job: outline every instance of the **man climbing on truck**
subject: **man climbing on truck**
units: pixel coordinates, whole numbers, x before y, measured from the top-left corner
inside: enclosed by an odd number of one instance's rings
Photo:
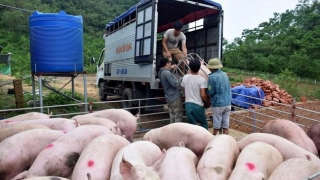
[[[165,32],[164,37],[162,41],[163,51],[163,56],[166,58],[173,60],[172,57],[173,57],[178,61],[173,61],[174,64],[177,64],[187,56],[186,40],[186,36],[185,35],[181,30],[183,26],[182,22],[178,20],[174,22],[174,26],[173,29],[169,29]],[[181,71],[184,72],[184,64],[183,61],[180,65]],[[181,40],[182,48],[182,53],[178,46],[178,44]]]

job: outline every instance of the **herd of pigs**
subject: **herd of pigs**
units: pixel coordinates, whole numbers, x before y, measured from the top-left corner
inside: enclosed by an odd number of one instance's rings
[[[238,141],[228,135],[213,135],[207,130],[199,126],[186,123],[174,123],[148,131],[141,140],[133,142],[133,136],[137,129],[137,121],[138,117],[125,110],[119,109],[109,109],[75,116],[70,119],[62,118],[50,118],[50,115],[34,112],[20,115],[0,121],[0,180],[18,180],[22,179],[35,180],[134,180],[255,180],[300,180],[320,171],[320,161],[318,157],[320,148],[320,123],[315,124],[305,133],[302,128],[290,121],[279,119],[268,122],[263,128],[263,133],[252,133]]]

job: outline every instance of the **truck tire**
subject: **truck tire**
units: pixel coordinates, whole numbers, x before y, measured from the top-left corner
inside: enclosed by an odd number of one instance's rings
[[[107,94],[105,92],[105,83],[107,82],[103,81],[100,83],[99,84],[99,99],[102,101],[106,101],[107,99]]]
[[[126,88],[123,92],[122,96],[122,100],[130,100],[134,99],[133,89],[131,88]],[[122,107],[125,108],[132,108],[133,106],[133,102],[131,101],[122,101]],[[132,113],[136,113],[138,111],[135,109],[128,109],[128,111]]]

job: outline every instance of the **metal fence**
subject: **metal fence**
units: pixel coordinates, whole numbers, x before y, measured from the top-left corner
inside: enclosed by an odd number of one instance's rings
[[[277,117],[268,115],[250,108],[246,109],[238,106],[232,106],[237,109],[231,113],[231,117],[231,121],[235,121],[252,127],[252,132],[256,132],[256,129],[262,129],[255,124],[257,123],[266,123],[256,116],[265,116],[271,119],[275,119],[279,117]],[[143,125],[164,122],[169,123],[168,112],[163,111],[161,112],[157,112],[140,114],[138,121],[138,129],[137,133],[145,132],[150,130],[153,128],[142,128]],[[272,101],[268,101],[274,103],[275,103],[281,106],[287,107],[292,109],[292,113],[274,108],[259,106],[258,107],[262,109],[266,109],[284,114],[291,115],[292,119],[297,118],[303,118],[313,123],[320,122],[320,120],[306,117],[294,112],[298,110],[316,114],[319,116],[320,112],[309,109],[298,107],[294,104],[283,104]],[[123,100],[114,100],[116,101],[98,102],[88,102],[87,107],[88,105],[89,109],[79,112],[63,114],[53,114],[52,117],[70,117],[81,114],[92,113],[98,109],[93,109],[94,105],[104,104],[121,103],[125,101]],[[46,113],[50,114],[54,109],[59,108],[63,108],[73,106],[80,107],[85,105],[85,103],[78,103],[74,104],[68,104],[64,105],[48,106],[42,107]],[[139,102],[138,107],[126,108],[128,110],[136,109],[139,114],[142,108],[151,107],[158,107],[164,105],[142,106],[142,101],[146,101],[147,99],[133,99],[135,100],[124,100],[126,101],[132,101]],[[22,111],[20,112],[31,111],[40,111],[40,107],[30,107],[32,108],[8,109],[4,110],[0,110],[0,113],[5,113],[15,111],[15,112]],[[241,116],[251,119],[250,123],[239,120],[232,117],[234,114]],[[320,176],[320,172],[319,172],[305,178],[305,180],[311,180],[319,176]],[[267,101],[268,100],[260,99],[255,97],[239,94],[235,94],[249,98]],[[151,118],[147,121],[142,121],[142,117],[154,117],[156,114],[158,118]],[[242,115],[242,112],[248,112],[252,113],[252,116]],[[296,123],[301,127],[310,128],[303,124]],[[257,106],[257,104],[250,104],[251,103],[240,101],[247,104]],[[160,99],[158,98],[150,98],[149,100],[154,99]],[[167,115],[162,117],[158,115]]]

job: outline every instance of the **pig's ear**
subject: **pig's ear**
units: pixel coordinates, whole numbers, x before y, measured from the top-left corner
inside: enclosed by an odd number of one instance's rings
[[[166,151],[164,148],[162,151],[162,155],[161,156],[152,166],[153,169],[157,172],[159,172],[162,164],[166,156]]]
[[[125,159],[123,154],[122,160],[120,164],[120,172],[124,179],[127,179],[131,177],[132,176],[132,172],[133,168],[132,164],[126,160]]]
[[[148,141],[152,142],[151,136],[150,138],[149,136],[145,139]]]
[[[180,142],[179,145],[181,147],[185,147],[185,143],[184,142]]]
[[[50,114],[48,114],[50,118],[52,116],[52,112],[50,112]]]

